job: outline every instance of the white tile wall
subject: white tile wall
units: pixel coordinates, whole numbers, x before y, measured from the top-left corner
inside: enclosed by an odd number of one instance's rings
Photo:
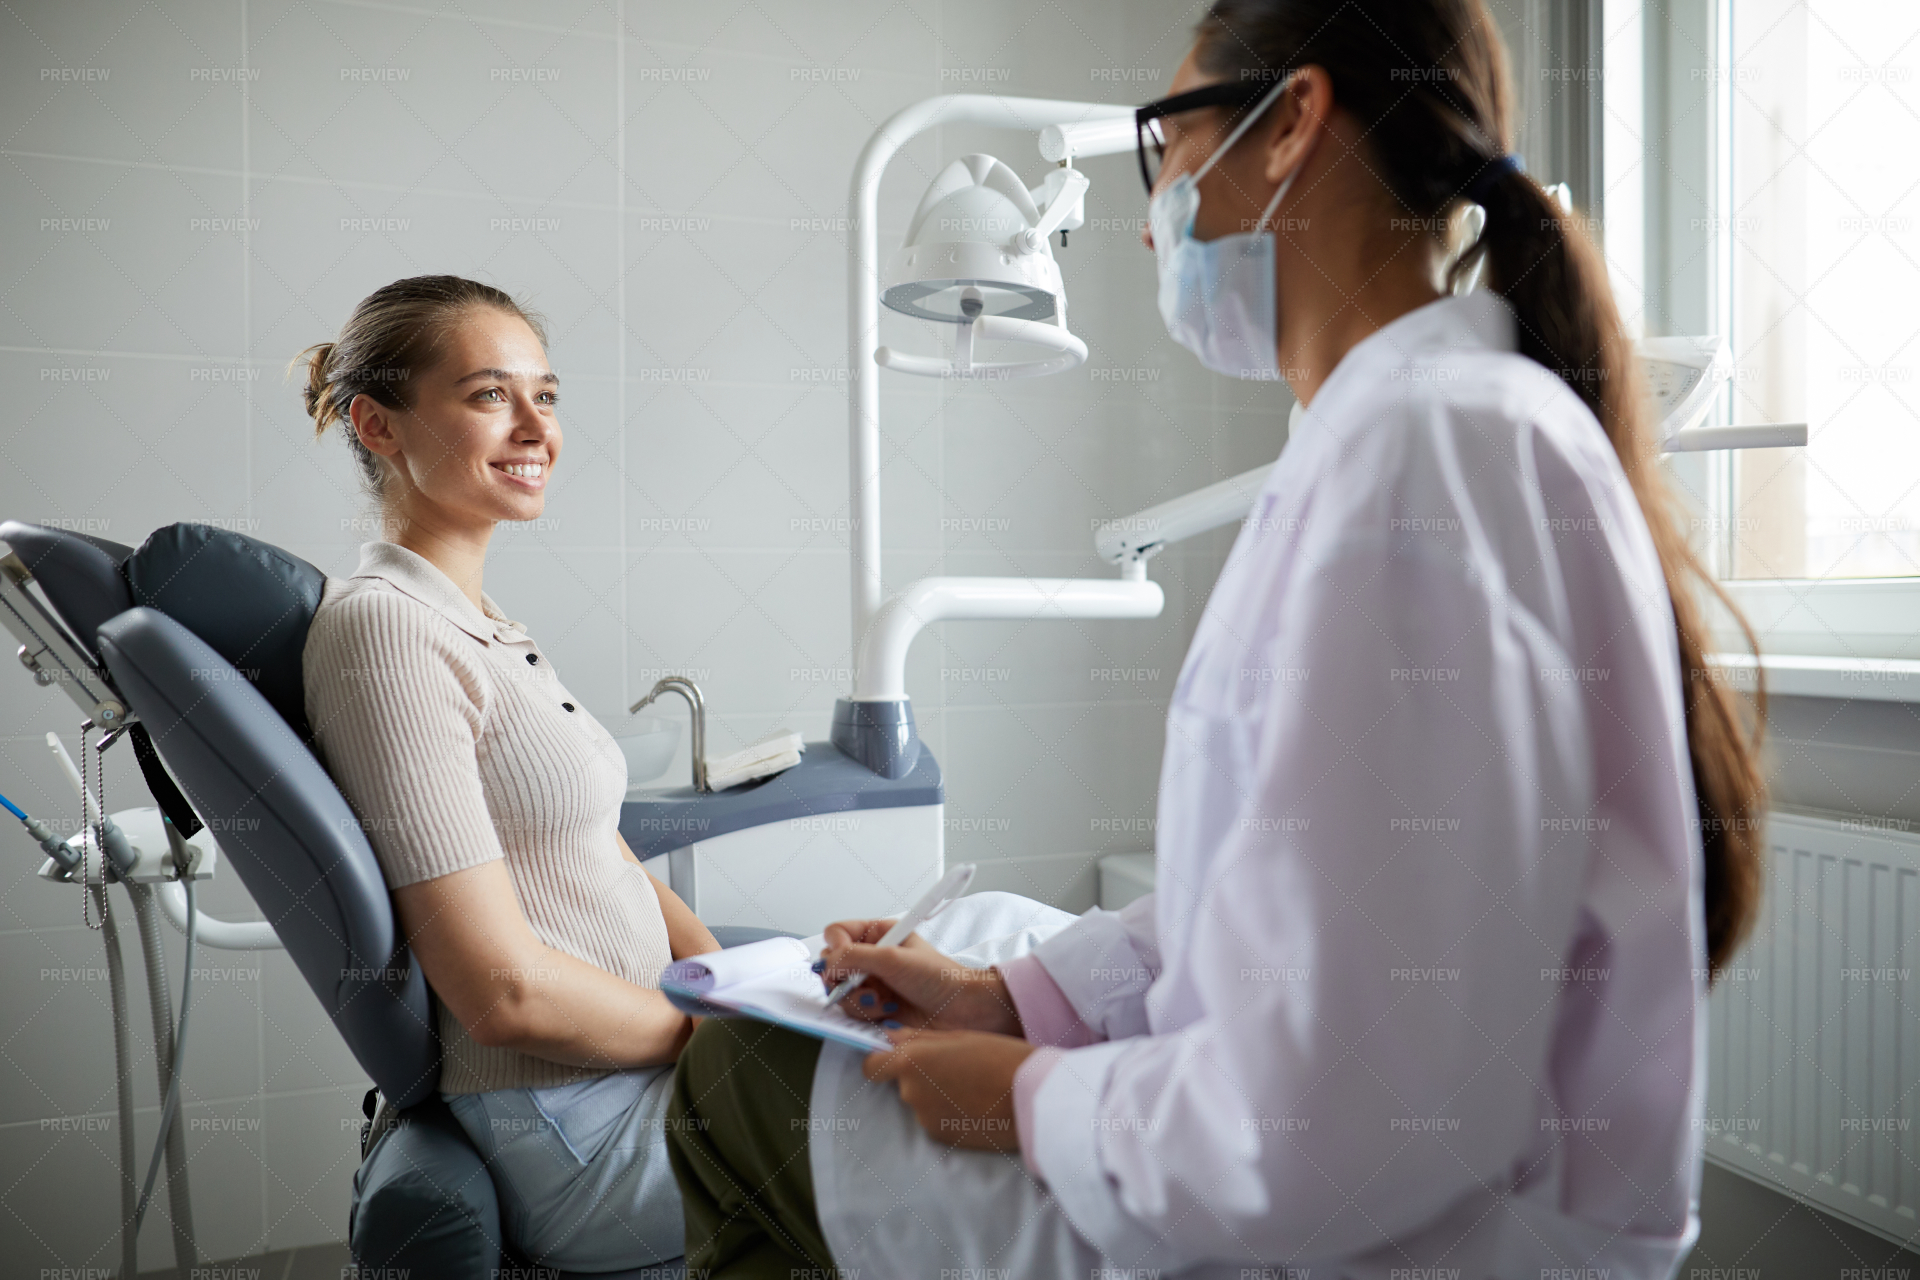
[[[663,672],[692,671],[708,693],[716,751],[784,726],[824,738],[832,701],[850,682],[846,611],[845,200],[853,157],[886,115],[928,94],[962,90],[1134,102],[1163,94],[1200,6],[1131,0],[716,3],[303,0],[24,0],[0,16],[0,378],[13,389],[0,515],[67,522],[130,544],[173,520],[223,521],[343,573],[369,534],[345,444],[314,440],[284,367],[302,347],[330,338],[361,296],[399,276],[449,271],[495,282],[546,314],[565,391],[566,445],[541,523],[498,532],[487,588],[550,649],[570,684],[609,725]],[[955,388],[890,376],[883,383],[885,574],[894,587],[924,573],[1095,575],[1089,526],[1271,459],[1281,446],[1285,392],[1212,378],[1165,338],[1153,306],[1153,262],[1136,240],[1145,206],[1131,155],[1090,161],[1089,223],[1061,254],[1075,327],[1094,352],[1086,369],[1038,382]],[[1216,533],[1157,559],[1169,606],[1154,623],[943,624],[922,634],[909,668],[922,733],[947,772],[950,855],[986,863],[982,883],[1081,908],[1093,903],[1099,855],[1149,846],[1165,699],[1229,539]],[[285,955],[211,955],[185,1081],[202,1251],[217,1258],[344,1238],[361,1075]],[[114,1134],[55,1129],[53,1118],[113,1116],[111,1056],[99,938],[80,926],[78,895],[34,880],[28,842],[11,837],[0,881],[0,1184],[13,1188],[0,1233],[9,1268],[114,1267]],[[20,678],[0,678],[0,789],[33,812],[66,818],[75,807],[40,738],[76,730],[68,703]],[[1036,182],[1044,170],[1029,136],[972,127],[934,130],[897,157],[881,194],[881,247],[892,248],[927,181],[951,158],[983,148]],[[108,807],[146,802],[129,754],[109,759]],[[236,880],[210,885],[207,908],[228,918],[258,918]],[[888,314],[882,340],[921,352],[946,336]],[[142,1234],[145,1267],[170,1258],[163,1205]],[[150,1061],[137,1076],[145,1143],[157,1109]],[[137,954],[129,951],[137,1028],[146,1025]]]

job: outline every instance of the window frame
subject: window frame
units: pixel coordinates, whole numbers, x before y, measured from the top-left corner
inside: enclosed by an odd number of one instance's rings
[[[1647,164],[1643,156],[1648,329],[1658,332],[1720,333],[1731,339],[1733,261],[1731,143],[1734,74],[1732,0],[1672,0],[1662,7],[1643,0],[1594,0],[1604,6],[1603,27],[1611,31],[1619,14],[1632,12],[1643,24],[1644,136],[1680,151]],[[1862,662],[1920,658],[1920,575],[1874,578],[1730,578],[1735,497],[1732,452],[1669,456],[1666,465],[1697,528],[1705,531],[1696,544],[1717,582],[1752,624],[1767,656],[1814,656]],[[1745,637],[1721,611],[1714,629],[1721,650],[1745,651]],[[1713,413],[1715,423],[1731,423],[1732,388],[1729,383]],[[1601,112],[1602,82],[1590,85],[1592,115]],[[1701,174],[1705,180],[1681,181],[1686,173]],[[1683,269],[1691,259],[1705,269]]]

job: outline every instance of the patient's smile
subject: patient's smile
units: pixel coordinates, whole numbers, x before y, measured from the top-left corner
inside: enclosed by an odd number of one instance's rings
[[[532,488],[544,488],[545,464],[540,462],[526,462],[524,463],[495,463],[489,464],[494,468]]]

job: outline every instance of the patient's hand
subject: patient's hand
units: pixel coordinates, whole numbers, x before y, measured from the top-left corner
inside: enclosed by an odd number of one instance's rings
[[[822,976],[830,988],[851,972],[865,972],[869,979],[841,1002],[844,1010],[860,1019],[939,1029],[985,1031],[1019,1037],[1024,1031],[1005,984],[997,970],[977,970],[956,963],[914,933],[899,947],[881,948],[873,945],[894,922],[890,920],[836,922],[826,928],[822,958],[827,964]]]
[[[1014,1077],[1035,1046],[1011,1037],[967,1031],[891,1031],[897,1048],[869,1053],[863,1063],[863,1074],[871,1081],[897,1081],[901,1097],[930,1136],[949,1145],[980,1150],[1018,1152],[1020,1147],[1014,1102]]]

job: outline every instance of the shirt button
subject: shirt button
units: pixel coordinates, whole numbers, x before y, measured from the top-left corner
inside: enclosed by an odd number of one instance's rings
[[[533,653],[528,653],[525,658],[530,665],[536,665],[538,662],[538,655]]]
[[[576,710],[575,705],[570,702],[563,702],[562,705],[567,712],[572,712]]]

